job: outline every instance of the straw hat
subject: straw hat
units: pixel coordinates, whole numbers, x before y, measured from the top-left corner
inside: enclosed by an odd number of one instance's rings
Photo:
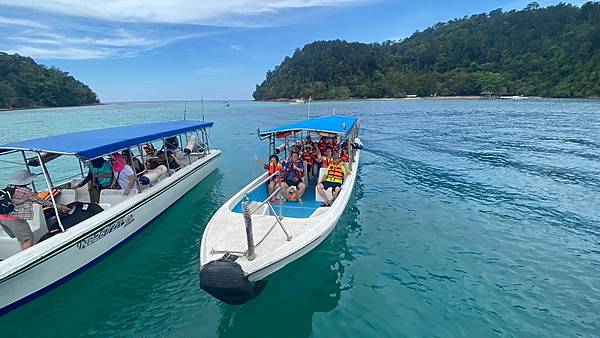
[[[37,176],[37,175],[29,173],[27,170],[17,170],[11,177],[8,181],[8,185],[23,186],[29,184],[35,180]]]

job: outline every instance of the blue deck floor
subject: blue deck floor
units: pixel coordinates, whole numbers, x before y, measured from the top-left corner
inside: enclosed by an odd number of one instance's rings
[[[315,178],[309,184],[302,198],[303,202],[295,202],[283,201],[283,217],[307,218],[314,213],[315,210],[321,206],[321,202],[317,202],[315,199]],[[266,182],[263,187],[259,187],[249,195],[249,200],[252,201],[263,202],[268,196],[268,188]],[[242,213],[241,201],[235,207],[232,211]],[[279,201],[272,203],[274,209],[279,215]],[[270,210],[268,214],[271,214]]]

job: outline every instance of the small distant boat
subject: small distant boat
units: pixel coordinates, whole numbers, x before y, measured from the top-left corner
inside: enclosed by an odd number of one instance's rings
[[[225,107],[229,107],[230,105],[231,104],[227,101],[225,101],[224,104]]]
[[[289,103],[291,104],[302,104],[306,103],[306,100],[302,98],[297,98],[299,99],[294,99],[294,100]]]
[[[361,146],[358,138],[359,124],[356,118],[349,117],[332,116],[307,120],[258,133],[261,138],[269,140],[270,154],[275,154],[278,148],[275,143],[277,139],[287,138],[299,133],[313,133],[336,138],[346,144],[349,154],[348,167],[352,170],[343,183],[341,191],[331,206],[322,206],[322,199],[316,191],[315,184],[321,180],[314,179],[307,186],[302,202],[273,202],[272,199],[280,194],[280,187],[269,196],[267,186],[272,176],[267,173],[260,176],[236,194],[223,205],[218,210],[209,222],[202,237],[200,255],[200,285],[207,292],[218,299],[229,304],[242,304],[257,296],[267,283],[263,279],[312,250],[330,234],[344,211],[351,196],[357,175],[361,151]],[[325,169],[321,168],[319,176],[324,174]]]
[[[34,236],[34,245],[23,251],[17,240],[10,237],[0,227],[0,315],[5,313],[62,284],[107,256],[152,222],[165,210],[216,169],[221,152],[215,149],[209,149],[207,131],[214,123],[188,120],[142,124],[66,134],[22,141],[0,146],[0,154],[14,160],[22,158],[24,168],[31,173],[32,166],[39,167],[48,188],[36,191],[50,197],[53,207],[46,211],[38,204],[33,205],[34,220],[28,221]],[[77,182],[88,174],[82,165],[97,158],[127,149],[132,154],[131,161],[136,159],[142,163],[157,158],[144,152],[141,145],[147,145],[160,141],[166,149],[179,158],[178,167],[170,167],[168,161],[154,169],[138,172],[139,184],[125,196],[122,189],[101,189],[98,203],[93,203],[86,186],[78,187]],[[61,177],[73,170],[65,181],[53,181],[45,164],[59,156],[63,161],[58,173]],[[71,214],[58,213],[59,204],[70,206]]]

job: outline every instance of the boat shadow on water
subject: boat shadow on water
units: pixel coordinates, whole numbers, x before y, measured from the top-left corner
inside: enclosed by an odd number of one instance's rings
[[[355,258],[347,241],[361,234],[360,211],[356,202],[363,196],[363,187],[358,176],[353,195],[346,210],[341,217],[336,227],[330,236],[314,250],[268,278],[268,287],[255,299],[241,306],[231,306],[220,302],[221,314],[217,334],[222,337],[254,336],[259,337],[307,337],[313,333],[312,316],[317,313],[328,313],[337,307],[344,291],[353,288],[353,280],[351,276],[345,276],[346,268],[350,266]]]

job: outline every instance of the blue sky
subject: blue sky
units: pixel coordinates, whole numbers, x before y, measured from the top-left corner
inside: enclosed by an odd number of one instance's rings
[[[59,68],[70,73],[93,89],[103,102],[128,101],[195,100],[202,96],[206,99],[250,99],[256,84],[262,82],[268,69],[272,69],[297,48],[316,40],[344,39],[349,41],[376,42],[406,38],[416,30],[422,30],[435,23],[495,9],[521,9],[532,1],[508,0],[464,1],[423,0],[419,1],[387,0],[175,0],[168,1],[148,0],[123,0],[117,1],[95,0],[0,0],[0,51],[33,57],[38,63]],[[542,6],[554,4],[559,1],[537,1]],[[586,1],[574,1],[578,6]]]

